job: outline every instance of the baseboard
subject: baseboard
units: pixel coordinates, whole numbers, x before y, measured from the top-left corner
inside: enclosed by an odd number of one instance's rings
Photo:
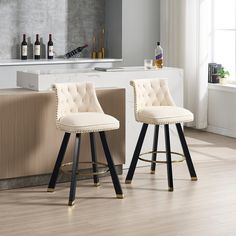
[[[211,132],[213,133],[222,135],[234,138],[236,138],[236,130],[228,129],[227,129],[220,127],[210,125],[209,124],[206,130],[206,131]]]
[[[51,176],[51,174],[43,174],[45,175],[30,176],[13,178],[9,179],[4,179],[0,180],[0,190],[4,190],[11,189],[27,187],[31,187],[43,185],[47,185]],[[70,182],[70,175],[60,173],[58,177],[58,183],[69,182]],[[123,173],[123,165],[115,165],[117,173],[119,175]],[[78,176],[78,180],[91,179],[92,179],[92,176]],[[90,172],[93,170],[91,169],[84,169],[80,171],[83,172]],[[109,171],[107,173],[100,176],[98,177],[103,177],[108,175],[110,174]]]

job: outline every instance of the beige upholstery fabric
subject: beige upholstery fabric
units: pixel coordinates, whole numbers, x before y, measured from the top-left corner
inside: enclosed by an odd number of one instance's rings
[[[62,117],[61,118],[59,124],[58,124],[60,129],[65,131],[68,132],[74,132],[85,133],[93,131],[96,132],[109,130],[114,129],[118,129],[119,127],[119,121],[113,117],[109,115],[103,114],[105,113],[89,112],[78,112],[80,113],[75,113]]]
[[[176,106],[170,94],[167,82],[167,79],[143,79],[131,81],[131,85],[134,87],[135,107],[135,115],[136,121],[149,124],[155,124],[159,125],[164,124],[171,124],[185,122],[189,122],[193,120],[193,114],[189,111],[183,108]]]
[[[183,122],[188,122],[193,120],[193,114],[189,111],[183,108],[178,107],[174,106],[153,106],[151,107],[147,107],[139,110],[137,115],[139,120],[143,123],[152,124],[159,124],[159,125],[163,124],[167,124]]]
[[[57,102],[56,122],[58,128],[66,132],[83,133],[104,131],[118,129],[119,127],[119,121],[113,117],[105,114],[104,113],[98,101],[94,87],[92,83],[61,83],[59,84],[55,84],[53,87],[56,92]]]

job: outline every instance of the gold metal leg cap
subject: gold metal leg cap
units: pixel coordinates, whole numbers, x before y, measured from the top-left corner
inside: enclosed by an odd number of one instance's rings
[[[151,174],[155,174],[155,170],[151,170],[150,173]]]
[[[96,183],[94,183],[94,186],[98,187],[99,185],[100,187],[100,182]]]
[[[75,200],[73,201],[69,201],[68,206],[73,206],[75,204]]]
[[[48,187],[47,192],[54,192],[56,190],[53,188],[49,188]]]
[[[125,184],[131,184],[132,180],[125,180]]]
[[[199,179],[196,177],[191,177],[192,182],[193,181],[197,181]]]
[[[173,187],[169,187],[168,191],[171,192],[175,191],[174,190]]]
[[[118,199],[123,199],[124,198],[124,194],[118,194],[116,195]]]

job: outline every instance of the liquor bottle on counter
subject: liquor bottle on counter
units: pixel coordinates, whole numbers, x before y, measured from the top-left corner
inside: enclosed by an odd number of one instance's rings
[[[36,34],[36,40],[34,46],[34,57],[36,60],[40,59],[40,47],[39,34]]]
[[[163,66],[163,50],[161,46],[160,47],[160,42],[157,42],[157,46],[155,50],[155,64],[156,68],[162,68]]]
[[[92,51],[91,55],[92,59],[96,59],[97,58],[96,45],[96,38],[97,37],[93,36],[92,43]]]
[[[75,57],[75,56],[79,54],[77,53],[83,52],[81,51],[87,47],[89,46],[86,44],[85,45],[77,48],[67,53],[66,53],[64,57],[67,58]]]
[[[101,31],[100,38],[99,47],[99,51],[97,53],[97,58],[102,59],[106,58],[105,57],[105,54],[104,41],[105,30],[104,29]]]
[[[102,49],[101,47],[102,53],[102,57],[104,60],[105,56],[105,29],[103,29],[102,32],[102,37],[101,35],[102,39]]]
[[[49,59],[53,59],[53,55],[54,57],[53,52],[53,47],[52,34],[49,34],[49,39],[47,47],[47,58]]]
[[[23,40],[21,44],[21,59],[23,60],[27,60],[27,52],[28,52],[26,39],[26,35],[24,33],[23,36]]]

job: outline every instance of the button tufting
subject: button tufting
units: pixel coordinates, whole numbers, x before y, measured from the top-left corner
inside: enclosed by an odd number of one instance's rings
[[[169,93],[166,79],[153,79],[149,80],[145,79],[141,79],[139,80],[131,81],[130,83],[135,89],[136,98],[135,103],[136,108],[141,108],[147,106],[160,106],[161,104],[168,105],[172,105],[174,104],[171,98],[168,97],[170,97]]]
[[[56,91],[57,101],[57,119],[58,121],[61,117],[71,113],[84,112],[88,111],[95,112],[103,112],[97,100],[93,84],[89,83],[64,83],[62,84],[57,84],[53,87]]]

